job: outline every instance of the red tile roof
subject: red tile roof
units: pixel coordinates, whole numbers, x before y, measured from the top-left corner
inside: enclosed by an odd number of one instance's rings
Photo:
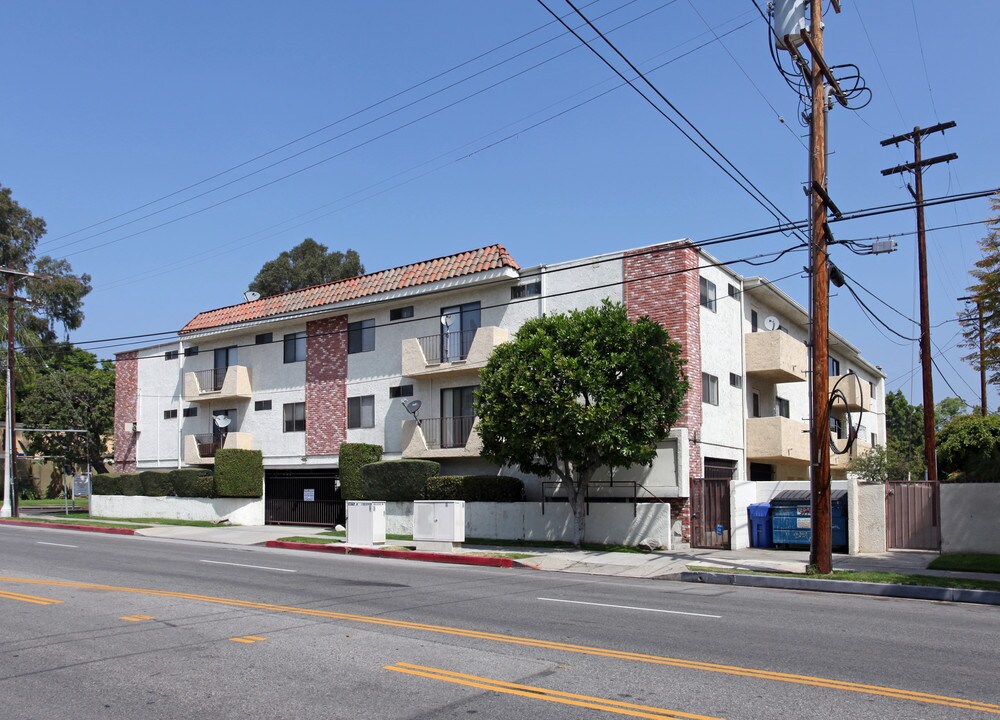
[[[502,245],[496,245],[368,274],[301,289],[200,313],[181,329],[180,334],[283,315],[359,298],[506,267],[519,270],[519,266]]]

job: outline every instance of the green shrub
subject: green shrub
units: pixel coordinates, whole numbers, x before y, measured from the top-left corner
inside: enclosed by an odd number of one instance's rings
[[[215,486],[218,497],[262,498],[264,473],[261,450],[220,449],[215,456]]]
[[[440,476],[429,478],[426,486],[425,499],[434,500],[461,500],[467,502],[518,502],[524,500],[524,486],[520,479],[507,476],[470,475],[468,476]]]
[[[364,465],[361,469],[362,485],[362,499],[393,501],[410,501],[423,499],[427,480],[440,470],[440,463],[424,460],[395,460],[377,462]]]
[[[173,488],[173,494],[178,497],[193,498],[216,498],[214,478],[211,471],[198,469],[179,469],[170,472],[170,478]]]
[[[91,483],[91,495],[121,495],[121,475],[110,473],[108,474],[96,474],[92,476]]]
[[[140,474],[124,474],[119,477],[120,483],[119,488],[121,495],[130,496],[139,496],[143,495],[143,489]]]
[[[171,496],[175,494],[169,471],[143,471],[138,474],[139,479],[142,489],[142,495],[149,497],[162,497]]]
[[[362,484],[361,469],[364,465],[381,461],[383,448],[378,445],[359,443],[345,443],[340,446],[339,457],[339,476],[341,495],[342,499],[347,500],[365,499],[362,495]]]

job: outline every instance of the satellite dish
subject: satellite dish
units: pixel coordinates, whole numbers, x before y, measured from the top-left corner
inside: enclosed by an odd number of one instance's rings
[[[772,331],[778,329],[780,325],[778,318],[772,315],[765,318],[763,323],[766,330]]]
[[[447,328],[452,324],[453,320],[453,315],[445,314],[441,316],[440,322],[443,326]]]
[[[232,420],[229,416],[225,415],[214,415],[213,418],[215,425],[220,428],[226,428],[230,425]]]
[[[410,401],[403,401],[403,405],[406,411],[415,417],[417,412],[422,406],[422,401],[418,399],[415,399]]]
[[[251,291],[247,291],[244,293],[244,297],[247,302],[257,301],[261,297],[259,292]]]

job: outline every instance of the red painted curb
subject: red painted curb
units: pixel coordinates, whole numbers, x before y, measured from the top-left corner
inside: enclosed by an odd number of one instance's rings
[[[127,535],[134,535],[135,531],[131,528],[117,527],[107,527],[71,524],[46,522],[42,521],[28,521],[12,519],[0,519],[0,524],[5,524],[56,529],[73,530],[108,534]]]
[[[374,557],[468,565],[506,568],[521,567],[533,567],[509,558],[494,558],[459,554],[415,551],[404,551],[333,544],[322,544],[291,542],[272,540],[265,543],[266,547],[309,551],[348,555],[349,554]]]

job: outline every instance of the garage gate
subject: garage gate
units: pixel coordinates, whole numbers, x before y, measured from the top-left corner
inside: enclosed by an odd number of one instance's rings
[[[308,469],[286,470],[266,469],[265,474],[265,524],[294,524],[330,526],[346,523],[346,507],[340,493],[338,469]]]

